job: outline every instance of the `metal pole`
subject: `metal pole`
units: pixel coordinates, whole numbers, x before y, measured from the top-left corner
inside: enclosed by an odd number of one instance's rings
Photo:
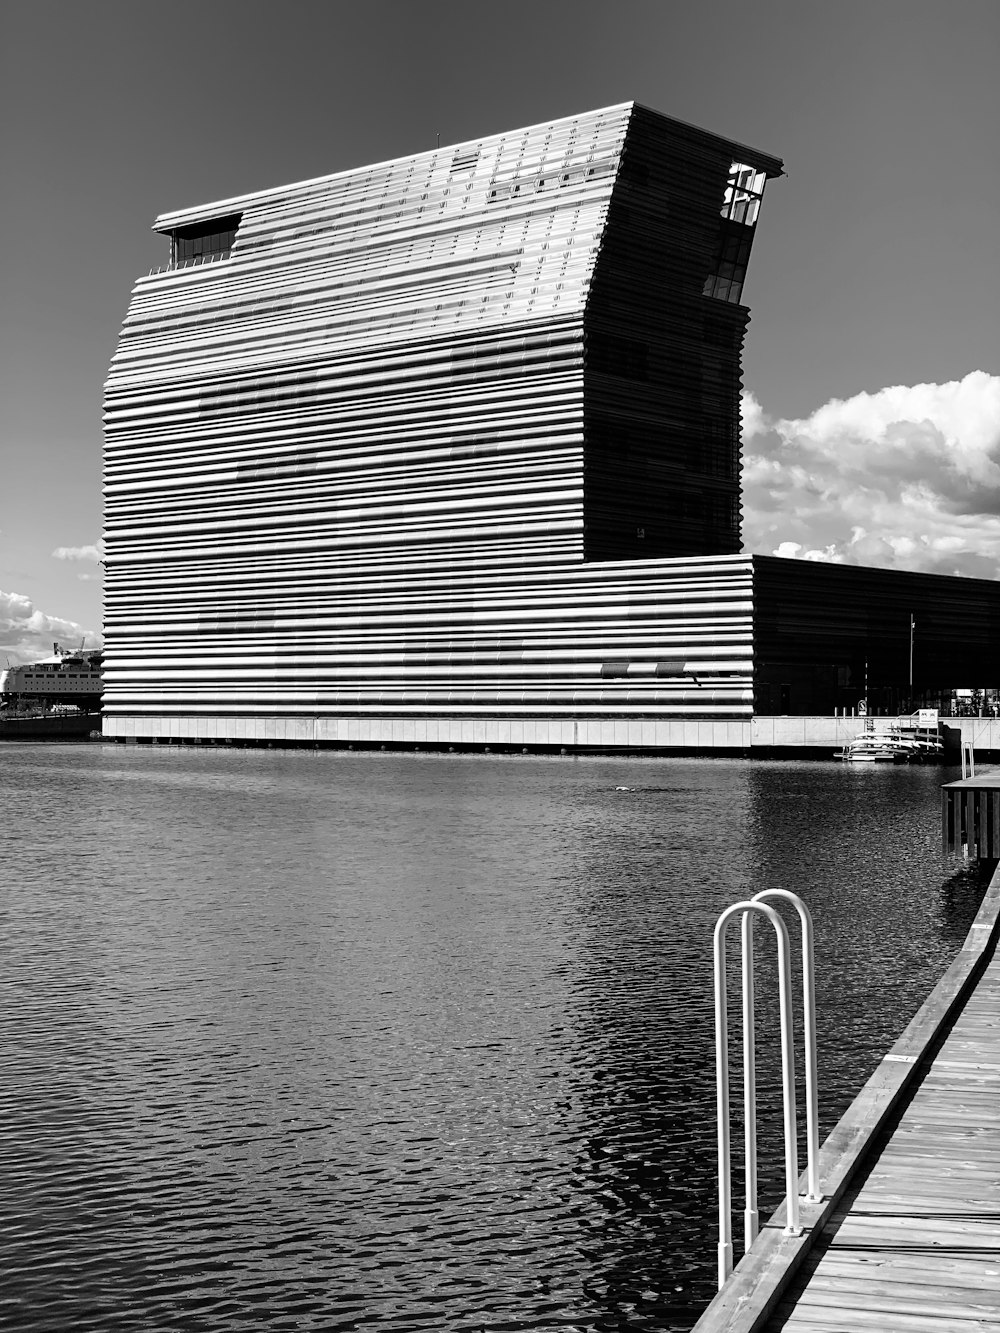
[[[753,901],[758,902],[768,898],[779,898],[792,902],[800,918],[802,941],[802,974],[803,1022],[807,1134],[807,1198],[809,1202],[820,1202],[824,1197],[820,1189],[818,1169],[819,1147],[818,1113],[817,1034],[815,992],[814,933],[811,913],[800,897],[789,890],[771,889],[754,895]]]
[[[799,1219],[797,1135],[795,1095],[794,1038],[791,1004],[790,957],[789,939],[784,922],[774,913],[778,926],[779,1008],[781,1033],[783,1109],[785,1144],[786,1220],[784,1235],[795,1236],[803,1234]]]
[[[724,928],[721,916],[715,928],[714,949],[714,972],[717,1108],[717,1160],[719,1204],[717,1259],[719,1288],[725,1282],[732,1270],[732,1246],[729,1101],[727,1000],[725,970],[725,940],[720,931]]]
[[[909,665],[909,682],[910,708],[912,712],[913,700],[913,667],[915,619],[911,612],[910,619],[910,642]]]
[[[750,1249],[759,1231],[759,1214],[757,1206],[757,1183],[756,1097],[755,1048],[754,938],[753,933],[754,913],[744,912],[741,922],[742,961],[743,1064],[745,1196],[744,1219],[744,1250]]]

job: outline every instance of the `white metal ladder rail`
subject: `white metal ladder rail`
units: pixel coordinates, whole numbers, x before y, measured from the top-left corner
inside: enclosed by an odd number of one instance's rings
[[[756,1120],[756,1089],[753,955],[753,918],[759,914],[771,922],[777,936],[785,1153],[786,1201],[786,1235],[800,1235],[795,1093],[794,1041],[788,932],[782,918],[761,900],[776,897],[791,902],[799,915],[802,937],[803,1022],[805,1051],[807,1140],[807,1197],[810,1202],[821,1201],[818,1174],[818,1109],[813,935],[811,913],[799,897],[786,889],[766,890],[722,912],[715,927],[714,946],[719,1198],[718,1281],[720,1288],[733,1270],[732,1206],[726,977],[726,932],[731,920],[741,916],[742,966],[745,1169],[744,1249],[749,1249],[758,1234]]]

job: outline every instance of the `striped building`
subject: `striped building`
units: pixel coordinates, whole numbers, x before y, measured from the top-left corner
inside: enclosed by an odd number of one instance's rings
[[[137,282],[106,386],[106,572],[105,733],[116,736],[391,740],[468,738],[472,721],[513,742],[567,737],[566,720],[744,720],[752,711],[751,559],[739,554],[739,359],[749,312],[739,302],[764,183],[782,170],[777,159],[628,104],[158,218],[170,263]]]
[[[952,686],[996,687],[1000,648],[1000,583],[740,555],[739,361],[748,315],[740,297],[764,186],[780,161],[629,104],[158,218],[170,262],[137,283],[107,383],[105,734],[134,739],[726,748],[798,746],[823,732],[793,727],[795,717],[832,715],[866,700],[880,711],[940,701]]]

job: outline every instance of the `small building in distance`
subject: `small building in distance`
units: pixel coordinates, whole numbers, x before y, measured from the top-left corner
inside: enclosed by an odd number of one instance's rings
[[[967,651],[975,636],[994,633],[1000,600],[993,585],[740,555],[740,355],[749,315],[740,298],[766,181],[782,173],[778,159],[631,103],[160,217],[155,225],[169,243],[169,263],[137,282],[106,385],[105,734],[119,738],[322,742],[747,748],[754,712],[826,712],[856,702],[864,686],[908,687],[910,615],[917,617],[921,685],[966,685],[990,652]]]

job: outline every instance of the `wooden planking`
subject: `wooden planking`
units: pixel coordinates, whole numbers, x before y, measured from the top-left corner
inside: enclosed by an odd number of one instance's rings
[[[957,1316],[949,1318],[934,1314],[925,1315],[896,1311],[886,1308],[853,1310],[850,1324],[845,1323],[842,1311],[835,1307],[811,1307],[806,1310],[797,1310],[794,1326],[790,1322],[787,1327],[794,1327],[804,1333],[844,1333],[848,1327],[863,1330],[873,1330],[877,1333],[981,1333],[995,1333],[996,1325],[994,1319]]]
[[[628,104],[158,218],[162,233],[239,217],[232,248],[212,261],[164,268],[137,282],[105,389],[106,606],[105,711],[109,735],[126,716],[497,714],[749,717],[752,700],[751,562],[737,553],[738,396],[744,308],[701,294],[717,250],[722,202],[734,157],[774,176],[777,160]],[[641,361],[646,373],[639,402],[633,370]],[[717,476],[718,440],[729,472]],[[608,305],[629,290],[628,310]]]
[[[1000,1029],[994,1021],[1000,981],[1000,961],[995,954],[871,1173],[854,1198],[827,1224],[809,1273],[780,1305],[768,1329],[803,1330],[835,1327],[844,1333],[876,1327],[888,1331],[1000,1328],[1000,1209],[996,1187],[1000,1184],[1000,1104],[995,1075],[1000,1046]],[[982,1057],[980,1069],[969,1058]]]
[[[813,1310],[830,1308],[830,1297],[843,1299],[847,1297],[855,1310],[869,1312],[879,1311],[893,1315],[908,1315],[948,1320],[956,1318],[956,1312],[965,1311],[960,1317],[993,1315],[997,1312],[984,1291],[976,1301],[966,1285],[942,1286],[891,1283],[871,1284],[862,1281],[814,1282],[798,1304],[807,1320]]]
[[[951,1215],[960,1218],[970,1214],[977,1215],[990,1211],[995,1201],[995,1191],[999,1178],[996,1170],[981,1169],[977,1162],[974,1179],[963,1182],[960,1173],[944,1169],[936,1173],[929,1173],[925,1164],[920,1167],[922,1183],[902,1190],[893,1183],[881,1188],[873,1176],[869,1183],[868,1205],[872,1215],[900,1216],[905,1210],[911,1215],[931,1218]],[[956,1186],[960,1191],[964,1183],[971,1186],[968,1194],[956,1198]]]
[[[945,1294],[954,1295],[967,1291],[970,1274],[978,1284],[981,1280],[982,1269],[989,1266],[989,1260],[949,1257],[941,1272],[929,1273],[921,1255],[896,1256],[891,1267],[881,1258],[847,1258],[839,1260],[833,1255],[828,1255],[823,1274],[813,1273],[812,1284],[817,1291],[838,1284],[846,1292],[854,1286],[873,1293],[926,1294],[936,1300]]]

